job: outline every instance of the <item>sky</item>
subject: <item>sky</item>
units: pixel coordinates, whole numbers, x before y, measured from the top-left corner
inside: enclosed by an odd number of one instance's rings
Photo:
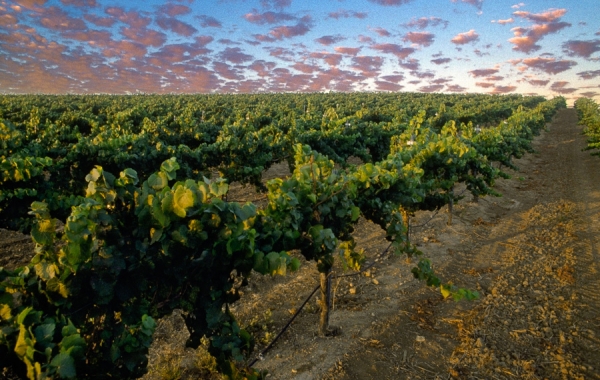
[[[600,102],[600,0],[534,0],[522,2],[495,0],[173,0],[118,1],[106,0],[0,0],[0,93],[110,93],[114,94],[153,93],[233,93],[390,91],[543,95],[550,98],[561,94],[571,101],[584,95]]]

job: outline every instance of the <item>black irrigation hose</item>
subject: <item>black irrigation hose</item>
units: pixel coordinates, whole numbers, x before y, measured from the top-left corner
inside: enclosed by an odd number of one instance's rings
[[[290,326],[294,320],[299,314],[303,308],[317,291],[320,289],[320,285],[317,286],[306,299],[303,303],[286,324],[274,339],[270,342],[268,346],[263,349],[257,356],[249,365],[248,367],[252,367],[258,360],[263,360],[263,355],[269,350],[270,350],[275,343]]]
[[[252,367],[258,361],[263,359],[264,354],[271,349],[279,338],[285,333],[292,323],[315,293],[320,289],[320,285],[317,285],[315,288],[298,309],[277,335],[257,356],[247,367]],[[379,254],[373,262],[359,271],[354,273],[347,274],[341,275],[331,276],[331,278],[338,278],[354,276],[358,275],[366,271],[372,267],[378,262],[375,260],[381,257],[386,253],[392,245],[391,243],[383,252]]]
[[[273,340],[269,344],[269,345],[262,350],[249,365],[248,367],[252,367],[258,361],[263,359],[264,354],[270,350],[281,336],[285,333],[295,319],[300,313],[305,306],[314,295],[320,288],[318,284],[315,288],[298,309]],[[359,271],[358,272],[340,275],[331,276],[331,278],[340,278],[360,275],[374,266],[377,262],[376,260],[388,252],[393,243],[390,243],[387,248],[378,255],[374,261]],[[440,207],[428,221],[420,225],[410,227],[412,228],[418,228],[426,225],[438,214],[441,209]],[[459,196],[467,190],[465,189]]]

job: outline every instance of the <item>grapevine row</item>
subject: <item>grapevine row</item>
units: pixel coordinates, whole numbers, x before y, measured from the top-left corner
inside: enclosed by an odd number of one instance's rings
[[[586,126],[584,132],[588,139],[588,143],[587,150],[594,150],[593,155],[600,155],[598,151],[600,148],[600,108],[596,102],[588,98],[580,98],[575,101],[574,105],[578,114],[579,124]]]
[[[410,121],[422,110],[426,113],[420,117],[436,132],[448,121],[455,120],[458,124],[493,125],[509,117],[518,106],[536,107],[544,98],[515,96],[408,94],[281,94],[276,95],[159,97],[153,96],[113,97],[107,96],[0,96],[0,160],[6,169],[0,196],[0,227],[28,230],[27,206],[33,201],[45,201],[52,212],[62,219],[66,218],[70,209],[82,196],[81,179],[97,165],[114,174],[126,167],[134,169],[141,178],[146,178],[165,160],[176,157],[186,178],[200,179],[217,171],[230,182],[238,181],[262,187],[261,174],[273,164],[287,159],[292,166],[293,146],[298,143],[306,144],[344,166],[350,155],[359,156],[364,162],[376,162],[386,158],[390,151],[391,138],[405,131]],[[18,160],[31,162],[27,168],[12,164]],[[15,197],[24,201],[19,204],[9,201]],[[31,176],[23,175],[30,166]],[[33,161],[45,158],[43,165]]]

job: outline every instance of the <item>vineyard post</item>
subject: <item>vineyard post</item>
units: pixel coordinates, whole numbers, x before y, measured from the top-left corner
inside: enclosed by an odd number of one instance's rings
[[[330,267],[326,272],[320,272],[320,287],[321,297],[320,301],[321,311],[319,325],[319,336],[325,336],[330,335],[329,322],[330,313],[331,307],[331,277],[332,271]]]
[[[450,197],[448,205],[448,218],[447,225],[451,226],[452,224],[453,205],[454,201],[454,186],[452,186],[452,187],[449,191],[449,195]]]
[[[473,201],[474,203],[478,203],[479,199],[479,194],[476,192],[474,192],[473,195]],[[473,169],[473,176],[476,177],[477,177],[478,173],[477,169]]]
[[[402,207],[401,208],[401,212],[403,224],[404,228],[406,228],[406,234],[405,236],[406,240],[406,244],[407,248],[410,243],[410,227],[409,222],[410,224],[410,218],[409,211]]]

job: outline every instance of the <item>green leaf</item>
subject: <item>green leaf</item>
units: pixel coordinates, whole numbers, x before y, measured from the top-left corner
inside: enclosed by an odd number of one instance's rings
[[[34,334],[36,339],[38,343],[40,343],[45,347],[52,343],[56,325],[54,324],[44,324],[37,326],[34,330]]]
[[[69,291],[68,287],[63,283],[57,277],[53,277],[46,283],[46,287],[47,291],[56,293],[60,294],[63,298],[68,298],[70,292]]]
[[[33,227],[31,231],[31,235],[33,239],[37,244],[44,245],[52,243],[54,237],[56,226],[56,219],[45,219],[41,220],[37,220]]]
[[[77,330],[71,321],[72,320],[69,320],[67,325],[62,328],[61,333],[63,337],[66,337],[78,333]]]
[[[290,269],[291,271],[295,271],[299,269],[301,265],[301,261],[296,258],[292,258],[289,265],[290,265]]]
[[[75,363],[74,359],[66,353],[61,352],[51,360],[50,366],[55,368],[59,376],[63,378],[75,378],[76,374]]]
[[[361,212],[359,207],[353,206],[351,212],[351,219],[353,222],[357,220],[360,216]]]
[[[169,180],[172,180],[176,178],[176,172],[180,167],[178,163],[177,162],[175,157],[173,157],[161,163],[161,172],[165,173]]]
[[[161,190],[168,185],[168,179],[167,175],[163,172],[159,172],[159,173],[152,174],[148,179],[147,181],[148,185],[154,189],[154,190],[159,191]]]
[[[81,337],[79,333],[75,333],[64,337],[63,338],[60,343],[60,348],[61,346],[60,352],[70,353],[73,357],[73,353],[82,354],[83,350],[86,345],[86,341]]]
[[[159,240],[163,233],[163,229],[159,229],[151,228],[150,230],[150,234],[151,240],[150,244],[152,244]]]
[[[56,264],[50,264],[45,261],[43,261],[38,263],[34,266],[36,273],[42,280],[47,281],[55,277],[59,270]]]

